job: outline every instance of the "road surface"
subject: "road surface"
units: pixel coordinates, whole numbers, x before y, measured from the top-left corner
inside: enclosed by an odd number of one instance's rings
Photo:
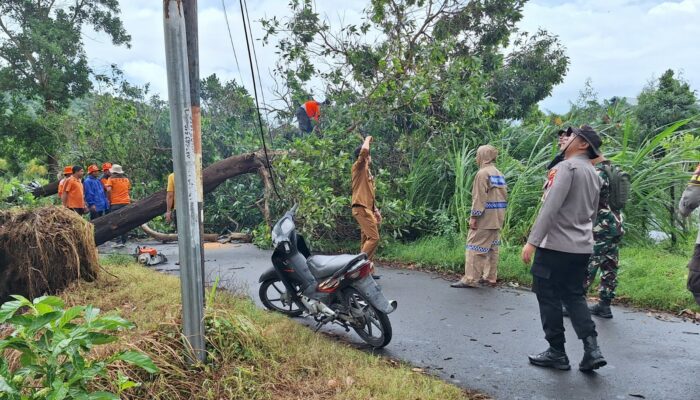
[[[425,272],[391,269],[379,269],[380,283],[387,297],[398,301],[398,309],[390,315],[393,329],[393,341],[378,354],[406,361],[456,385],[485,393],[497,399],[655,399],[700,400],[700,325],[666,316],[661,319],[646,312],[622,307],[613,307],[614,317],[611,321],[595,318],[602,351],[609,365],[592,374],[581,373],[576,369],[584,351],[567,320],[567,349],[572,365],[572,371],[558,371],[530,366],[526,355],[542,351],[547,347],[541,328],[536,299],[530,291],[511,288],[454,289],[440,276]],[[270,266],[270,252],[257,249],[254,245],[208,244],[205,250],[205,273],[209,283],[219,276],[221,286],[246,292],[260,305],[257,295],[258,276]],[[151,244],[168,256],[170,262],[150,268],[174,274],[179,274],[176,244]],[[342,329],[328,328],[336,331],[348,341],[370,351],[354,332],[346,333]]]

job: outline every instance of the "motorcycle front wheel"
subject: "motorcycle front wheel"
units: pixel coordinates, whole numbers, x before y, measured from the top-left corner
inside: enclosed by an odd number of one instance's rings
[[[281,313],[291,317],[297,317],[303,314],[304,309],[293,299],[293,294],[289,293],[286,287],[279,278],[274,278],[263,281],[259,290],[259,297],[263,304],[267,309]],[[297,289],[299,288],[299,284],[291,284]]]
[[[347,288],[344,292],[348,309],[355,321],[351,326],[360,337],[367,343],[375,348],[382,348],[390,343],[392,336],[392,330],[388,315],[378,310],[367,300],[363,294],[353,288]]]

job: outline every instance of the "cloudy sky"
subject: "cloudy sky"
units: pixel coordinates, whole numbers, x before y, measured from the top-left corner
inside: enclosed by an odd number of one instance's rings
[[[559,36],[566,47],[571,61],[570,69],[563,83],[555,88],[551,96],[540,103],[543,109],[559,112],[567,111],[570,101],[575,101],[586,80],[590,79],[600,98],[619,96],[634,97],[652,77],[659,77],[668,67],[680,72],[693,88],[700,89],[700,22],[700,0],[664,1],[640,0],[590,0],[586,1],[532,0],[526,4],[520,29],[531,32],[543,28]],[[151,90],[167,98],[165,59],[163,46],[162,1],[120,0],[123,21],[132,37],[132,49],[113,46],[101,35],[86,31],[85,44],[93,66],[99,70],[113,63],[119,64],[130,82],[141,84],[150,83]],[[199,0],[200,50],[201,76],[217,73],[222,79],[242,80],[252,90],[238,0],[224,0],[241,69],[237,70],[230,44],[221,0]],[[317,10],[336,25],[339,20],[354,22],[360,21],[365,1],[345,1],[340,9],[336,0],[316,0]],[[283,16],[287,9],[288,0],[250,0],[248,4],[254,37],[261,38],[262,30],[258,21],[261,17]],[[269,72],[275,61],[274,48],[258,45],[257,50],[264,86],[270,86]]]

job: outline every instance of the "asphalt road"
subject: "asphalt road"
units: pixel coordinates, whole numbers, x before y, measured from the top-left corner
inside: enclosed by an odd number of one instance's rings
[[[609,365],[592,374],[581,373],[576,369],[584,351],[567,320],[567,351],[572,363],[572,371],[557,371],[530,366],[526,355],[544,350],[547,346],[541,329],[535,296],[529,291],[510,288],[452,289],[447,281],[434,274],[406,270],[380,269],[382,288],[387,297],[398,300],[398,309],[390,315],[393,329],[393,341],[378,354],[406,361],[454,384],[486,393],[498,399],[679,399],[700,400],[700,325],[667,316],[657,317],[646,312],[615,306],[613,320],[595,319],[599,334],[599,343]],[[247,292],[260,305],[257,293],[259,275],[270,266],[270,252],[260,250],[252,245],[222,245],[214,244],[205,249],[205,268],[207,280],[212,281],[218,276],[222,286]],[[168,256],[170,262],[152,268],[178,275],[177,244],[155,245]],[[346,333],[340,329],[329,328],[361,348],[362,341],[354,332]]]

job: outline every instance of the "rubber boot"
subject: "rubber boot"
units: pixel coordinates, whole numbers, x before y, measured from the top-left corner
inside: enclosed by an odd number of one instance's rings
[[[605,360],[597,343],[597,337],[592,336],[583,339],[584,347],[584,354],[582,360],[579,365],[579,371],[588,372],[597,369],[606,365],[607,361]]]
[[[556,349],[550,346],[548,349],[541,353],[536,355],[529,355],[528,358],[531,364],[538,366],[552,368],[560,370],[570,370],[571,368],[568,357],[565,352]]]
[[[597,304],[588,307],[591,314],[603,318],[609,319],[613,317],[610,306],[610,301],[601,299]]]

